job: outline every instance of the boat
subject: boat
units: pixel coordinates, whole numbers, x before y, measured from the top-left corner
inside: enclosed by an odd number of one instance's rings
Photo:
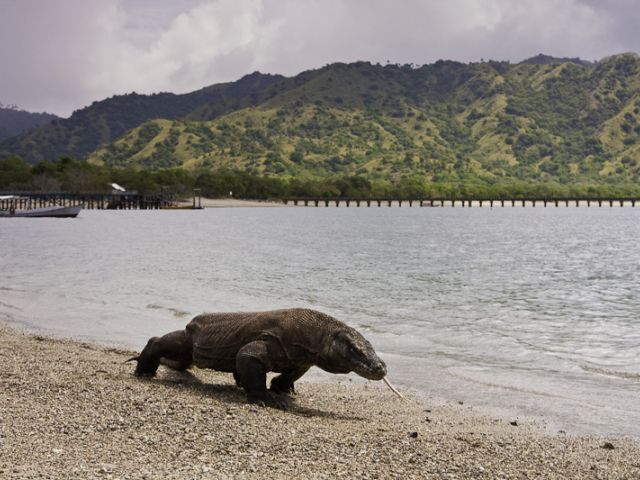
[[[23,217],[43,217],[66,218],[72,218],[77,216],[84,206],[78,205],[76,206],[57,206],[29,209],[25,209],[17,210],[12,208],[7,210],[0,210],[0,218]]]

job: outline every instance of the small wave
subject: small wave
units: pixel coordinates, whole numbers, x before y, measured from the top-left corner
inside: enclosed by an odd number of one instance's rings
[[[181,318],[190,315],[190,312],[170,307],[165,307],[161,305],[155,304],[149,304],[145,307],[149,309],[161,310],[165,310],[170,312],[176,317]]]
[[[18,311],[22,311],[24,310],[16,306],[0,301],[0,306],[4,307]]]
[[[23,289],[10,287],[0,286],[0,291],[15,292],[27,292],[27,290]]]
[[[523,393],[529,395],[534,395],[544,397],[562,399],[568,399],[569,397],[562,395],[535,389],[503,384],[487,381],[480,379],[474,378],[470,376],[452,371],[448,371],[451,375],[460,379],[483,386],[495,388],[513,392]]]
[[[599,367],[592,367],[585,365],[579,365],[583,370],[588,372],[615,377],[623,379],[636,381],[640,381],[640,373],[617,371]]]
[[[382,329],[378,328],[369,324],[358,324],[359,328],[363,331],[367,332],[380,333],[389,333]]]

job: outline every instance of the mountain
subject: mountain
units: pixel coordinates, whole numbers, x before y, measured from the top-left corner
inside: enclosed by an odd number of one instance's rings
[[[564,183],[613,181],[636,182],[640,179],[640,59],[634,54],[620,54],[595,62],[540,56],[515,64],[493,61],[466,64],[442,60],[430,65],[382,65],[363,62],[333,64],[289,78],[254,74],[234,83],[216,85],[191,94],[147,96],[131,95],[109,99],[75,113],[70,119],[58,121],[2,143],[0,147],[30,159],[53,158],[66,153],[87,157],[92,163],[118,166],[204,168],[240,168],[253,174],[315,177],[335,174],[362,175],[372,179],[395,179],[413,176],[436,182],[475,180],[497,183],[512,179],[529,181],[556,180]]]
[[[5,107],[0,104],[0,141],[24,133],[33,128],[47,123],[59,117],[46,113],[33,113],[18,109],[14,107]]]
[[[257,73],[246,76],[235,82],[219,84],[186,94],[161,93],[150,95],[141,95],[134,92],[130,94],[111,97],[74,112],[69,119],[57,119],[45,125],[13,138],[0,142],[0,152],[18,155],[32,163],[39,161],[56,159],[62,156],[83,158],[101,146],[110,142],[148,120],[156,118],[176,119],[181,118],[191,118],[195,120],[206,120],[215,118],[222,114],[262,102],[270,94],[269,87],[283,77],[276,75],[266,75]]]

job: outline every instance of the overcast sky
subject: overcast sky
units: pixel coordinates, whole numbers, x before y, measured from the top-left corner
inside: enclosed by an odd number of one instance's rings
[[[337,61],[360,61],[429,64],[441,58],[468,62],[483,59],[518,61],[539,53],[595,60],[616,53],[640,50],[640,0],[0,0],[0,102],[33,111],[46,111],[66,116],[77,109],[115,94],[166,91],[182,93],[220,82],[235,80],[254,71],[291,75]]]

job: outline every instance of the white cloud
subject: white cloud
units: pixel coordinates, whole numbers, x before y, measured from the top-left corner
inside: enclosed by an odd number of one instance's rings
[[[187,91],[199,88],[207,84],[223,80],[233,80],[244,74],[253,65],[253,55],[246,56],[243,52],[252,50],[269,29],[269,24],[262,21],[262,3],[258,0],[221,0],[194,5],[190,10],[180,13],[162,30],[154,36],[136,42],[126,39],[122,9],[116,8],[107,13],[108,17],[105,23],[105,35],[97,46],[96,65],[87,75],[87,82],[93,91],[126,91],[151,92],[160,90]],[[237,62],[229,62],[229,58],[238,58]],[[216,68],[221,64],[225,65],[224,69]]]
[[[134,90],[143,93],[158,91],[186,92],[214,83],[233,80],[255,70],[290,75],[336,61],[366,60],[376,62],[429,63],[441,58],[475,62],[481,58],[517,61],[538,53],[594,59],[620,51],[640,49],[635,25],[638,18],[632,0],[539,0],[530,3],[517,0],[407,0],[394,2],[381,0],[0,0],[0,62],[4,68],[0,81],[0,102],[16,103],[30,110],[47,110],[65,114],[94,100]]]

